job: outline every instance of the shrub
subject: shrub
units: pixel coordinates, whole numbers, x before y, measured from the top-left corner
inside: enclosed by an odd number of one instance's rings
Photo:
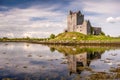
[[[101,32],[100,35],[105,35],[105,33],[103,32]]]
[[[52,33],[50,36],[50,39],[54,39],[55,37],[54,33],[53,35]]]

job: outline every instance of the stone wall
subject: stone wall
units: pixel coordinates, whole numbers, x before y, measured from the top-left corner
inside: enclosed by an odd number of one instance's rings
[[[99,35],[101,32],[101,28],[99,27],[93,27],[93,34],[95,35]]]

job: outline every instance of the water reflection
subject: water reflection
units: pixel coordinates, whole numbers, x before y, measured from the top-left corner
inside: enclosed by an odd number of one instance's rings
[[[91,48],[86,47],[74,46],[60,46],[56,45],[58,46],[53,45],[55,46],[50,46],[51,53],[52,52],[56,50],[65,54],[65,58],[66,57],[68,61],[68,65],[70,72],[70,76],[72,73],[76,73],[80,74],[82,70],[83,71],[86,67],[89,67],[91,61],[93,60],[100,59],[101,58],[101,54],[105,52],[106,49],[109,50],[110,48],[101,48],[101,49],[100,51],[100,47],[94,48],[95,47]]]
[[[38,44],[22,43],[11,43],[7,42],[9,43],[0,43],[0,80],[4,80],[8,78],[10,78],[10,80],[46,80],[44,79],[53,80],[80,80],[80,79],[84,80],[87,78],[91,78],[94,80],[93,77],[97,77],[92,75],[94,74],[99,75],[98,72],[106,74],[107,73],[115,72],[117,70],[115,69],[116,67],[118,71],[119,70],[118,68],[120,65],[120,53],[119,55],[120,51],[119,47],[99,47],[79,46],[68,46],[52,45],[48,45],[46,46]]]
[[[67,56],[69,69],[70,70],[70,74],[74,73],[78,73],[79,74],[87,67],[89,67],[91,61],[97,59],[99,59],[101,57],[101,53],[97,52],[93,52],[89,53],[88,52],[84,52],[84,53],[73,55],[69,55]]]
[[[96,79],[97,76],[93,74],[97,74],[99,77],[99,74],[103,75],[100,77],[102,78],[98,77],[98,79],[103,79],[104,76],[106,80],[107,79],[114,79],[112,78],[114,77],[116,80],[115,75],[117,74],[114,74],[113,77],[111,77],[108,78],[108,76],[113,75],[109,74],[106,75],[106,73],[111,73],[111,68],[115,68],[114,69],[119,67],[118,64],[116,65],[115,63],[119,63],[120,66],[120,59],[118,58],[120,55],[117,53],[120,53],[119,47],[103,47],[99,46],[101,47],[96,46],[98,47],[94,47],[78,46],[59,46],[53,45],[55,46],[51,45],[53,46],[49,46],[52,53],[53,52],[56,50],[61,53],[63,53],[68,61],[67,66],[68,64],[69,74],[70,75],[75,74],[79,74],[83,76],[78,79],[90,79],[92,75],[92,79]],[[86,77],[88,78],[85,78]]]

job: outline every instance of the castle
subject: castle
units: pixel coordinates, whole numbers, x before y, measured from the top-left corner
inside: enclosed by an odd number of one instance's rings
[[[84,20],[84,16],[80,11],[76,12],[74,12],[70,11],[68,16],[67,19],[67,24],[68,28],[67,31],[70,32],[79,32],[83,34],[90,35],[88,34],[99,35],[101,32],[101,28],[99,27],[92,27],[90,21],[88,20]]]

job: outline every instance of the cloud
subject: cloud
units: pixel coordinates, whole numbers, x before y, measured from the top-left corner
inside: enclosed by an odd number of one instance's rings
[[[68,10],[80,10],[87,13],[99,14],[103,14],[106,15],[104,14],[118,15],[120,10],[119,7],[119,3],[120,1],[116,0],[112,1],[114,0],[98,0],[100,1],[92,0],[82,0],[84,1],[78,0],[75,0],[71,1],[67,7]]]
[[[102,14],[116,14],[116,13],[118,10],[119,3],[117,2],[106,2],[105,0],[103,1],[98,1],[100,2],[96,1],[98,2],[94,1],[84,1],[83,3],[84,5],[83,10],[85,11],[97,13]],[[104,6],[103,7],[103,5],[104,5]]]
[[[112,18],[114,17],[108,17],[106,20],[106,22],[111,23],[116,23],[120,22],[120,17]]]
[[[110,23],[115,23],[116,22],[115,18],[111,17],[109,17],[105,20]]]
[[[120,22],[120,17],[116,17],[116,20]]]
[[[0,38],[1,36],[4,37],[8,36],[13,38],[14,36],[14,34],[12,33],[8,33],[0,32]]]
[[[43,8],[43,7],[36,5],[38,6],[32,6],[28,8],[23,9],[17,8],[13,8],[7,11],[0,11],[0,20],[1,18],[0,25],[0,29],[2,34],[3,34],[5,35],[0,35],[0,37],[5,37],[3,36],[11,37],[10,35],[7,35],[12,33],[13,34],[12,37],[26,37],[26,36],[33,37],[48,37],[50,34],[47,33],[52,33],[52,32],[56,34],[63,30],[65,26],[65,22],[64,21],[66,17],[65,17],[64,13],[63,13],[60,11],[55,10],[55,11],[53,10],[60,6],[54,5],[50,7],[46,8]]]
[[[85,19],[89,19],[93,26],[100,26],[106,32],[107,32],[109,28],[106,28],[107,26],[109,27],[111,26],[107,23],[106,24],[106,19],[108,16],[107,22],[112,22],[117,23],[120,21],[120,18],[118,17],[120,12],[119,3],[120,1],[118,0],[98,0],[100,1],[92,0],[71,0],[67,1],[65,0],[65,2],[63,1],[59,1],[55,0],[55,3],[52,2],[54,1],[50,1],[47,3],[43,1],[40,1],[40,2],[37,0],[34,2],[29,2],[22,4],[10,6],[5,5],[5,4],[0,6],[0,37],[6,36],[9,37],[11,36],[7,34],[13,34],[13,37],[24,37],[27,35],[28,35],[32,37],[38,36],[36,37],[46,37],[50,35],[51,32],[52,33],[57,34],[64,31],[65,28],[67,28],[66,18],[68,14],[68,11],[71,10],[76,11],[81,10],[81,12],[85,15]],[[114,16],[113,19],[110,19],[109,16]],[[112,30],[109,30],[109,34],[112,33]],[[118,26],[120,25],[116,25],[114,26]],[[45,34],[48,32],[49,34]],[[118,35],[118,33],[115,34]],[[9,4],[8,2],[7,4]],[[106,27],[104,27],[105,25]],[[117,30],[119,30],[118,28]],[[39,2],[36,2],[37,1]],[[2,35],[3,34],[5,35]]]
[[[40,31],[42,32],[36,32],[32,31],[30,32],[26,32],[21,35],[21,37],[28,37],[39,38],[41,34],[41,38],[48,37],[50,36],[47,36],[53,33],[51,32],[46,32],[42,31],[44,32]]]

